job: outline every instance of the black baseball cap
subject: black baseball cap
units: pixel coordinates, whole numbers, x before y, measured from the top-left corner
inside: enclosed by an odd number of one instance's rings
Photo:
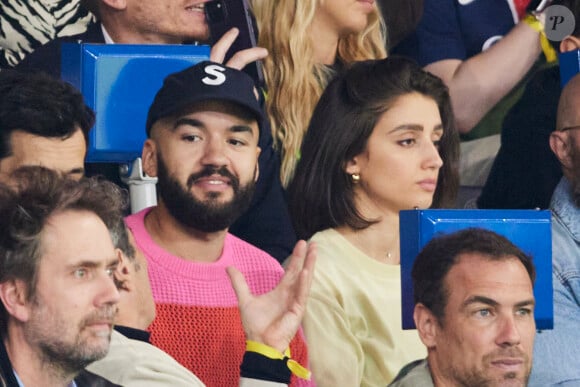
[[[180,111],[195,103],[209,100],[226,101],[236,104],[246,109],[254,115],[261,131],[264,115],[254,91],[255,87],[253,79],[244,72],[210,61],[203,61],[182,71],[171,74],[165,78],[163,85],[156,95],[149,109],[146,125],[146,133],[149,138],[152,125],[160,119],[167,117]]]

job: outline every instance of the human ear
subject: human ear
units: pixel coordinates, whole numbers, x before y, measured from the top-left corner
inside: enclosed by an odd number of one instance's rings
[[[148,138],[143,145],[142,154],[143,170],[148,176],[155,177],[157,176],[158,161],[157,158],[157,145],[153,139]]]
[[[420,303],[415,305],[413,316],[415,324],[419,334],[421,340],[426,347],[429,348],[435,347],[437,342],[437,333],[439,325],[438,321],[434,314],[424,305]]]
[[[27,298],[26,284],[21,280],[13,279],[0,284],[0,298],[9,315],[22,322],[28,321],[30,314],[30,307]]]
[[[571,155],[569,142],[568,133],[560,131],[555,131],[551,133],[549,141],[550,141],[550,147],[564,168],[571,169],[573,163]]]
[[[356,156],[346,161],[344,168],[346,174],[351,175],[356,174],[360,174],[360,167],[358,163],[358,156]]]
[[[561,53],[572,51],[580,49],[580,39],[572,35],[565,37],[561,42],[559,48]]]
[[[119,263],[116,270],[114,274],[115,282],[117,286],[119,291],[130,291],[132,287],[131,277],[132,263],[119,248],[115,250],[119,259]]]

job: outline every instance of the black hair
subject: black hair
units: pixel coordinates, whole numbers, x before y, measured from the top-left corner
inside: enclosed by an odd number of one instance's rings
[[[6,158],[12,154],[11,138],[13,131],[22,131],[36,136],[65,139],[71,137],[76,131],[78,126],[82,131],[86,142],[88,145],[88,133],[95,121],[95,114],[84,102],[82,94],[70,84],[41,73],[22,73],[15,70],[1,70],[0,75],[0,159]]]

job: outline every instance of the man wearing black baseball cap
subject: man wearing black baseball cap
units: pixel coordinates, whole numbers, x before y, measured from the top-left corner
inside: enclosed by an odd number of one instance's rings
[[[157,316],[150,328],[152,343],[163,349],[196,374],[209,386],[236,386],[239,376],[239,365],[245,351],[244,338],[235,295],[231,289],[225,267],[234,266],[246,277],[250,291],[255,294],[266,293],[276,286],[283,274],[280,264],[266,253],[228,233],[228,228],[244,211],[250,203],[258,175],[259,138],[263,117],[252,79],[246,73],[212,62],[206,61],[166,77],[149,110],[146,127],[148,137],[142,151],[143,167],[148,176],[157,176],[158,205],[127,217],[126,222],[133,234],[136,244],[147,258],[153,296],[155,300]],[[291,356],[301,364],[307,365],[307,352],[303,336],[300,332],[290,343]],[[309,385],[310,381],[294,380],[300,385]]]

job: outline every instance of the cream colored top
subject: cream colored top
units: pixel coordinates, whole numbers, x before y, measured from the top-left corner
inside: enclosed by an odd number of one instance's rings
[[[126,387],[204,387],[207,386],[187,369],[181,365],[169,355],[151,344],[141,341],[128,338],[113,329],[109,351],[106,357],[89,365],[88,370],[116,384]],[[239,387],[280,387],[287,386],[286,384],[247,378],[240,378]]]
[[[314,234],[310,241],[316,241],[318,254],[313,283],[308,302],[305,320],[303,324],[309,349],[311,370],[319,387],[330,386],[385,386],[392,381],[402,367],[413,360],[425,358],[427,353],[415,330],[401,330],[401,289],[400,266],[381,263],[364,254],[333,228]]]
[[[106,357],[89,365],[87,369],[92,372],[107,379],[112,382],[127,387],[150,386],[161,386],[206,387],[199,379],[170,356],[156,347],[148,343],[128,338],[116,331],[112,331],[109,351]]]

